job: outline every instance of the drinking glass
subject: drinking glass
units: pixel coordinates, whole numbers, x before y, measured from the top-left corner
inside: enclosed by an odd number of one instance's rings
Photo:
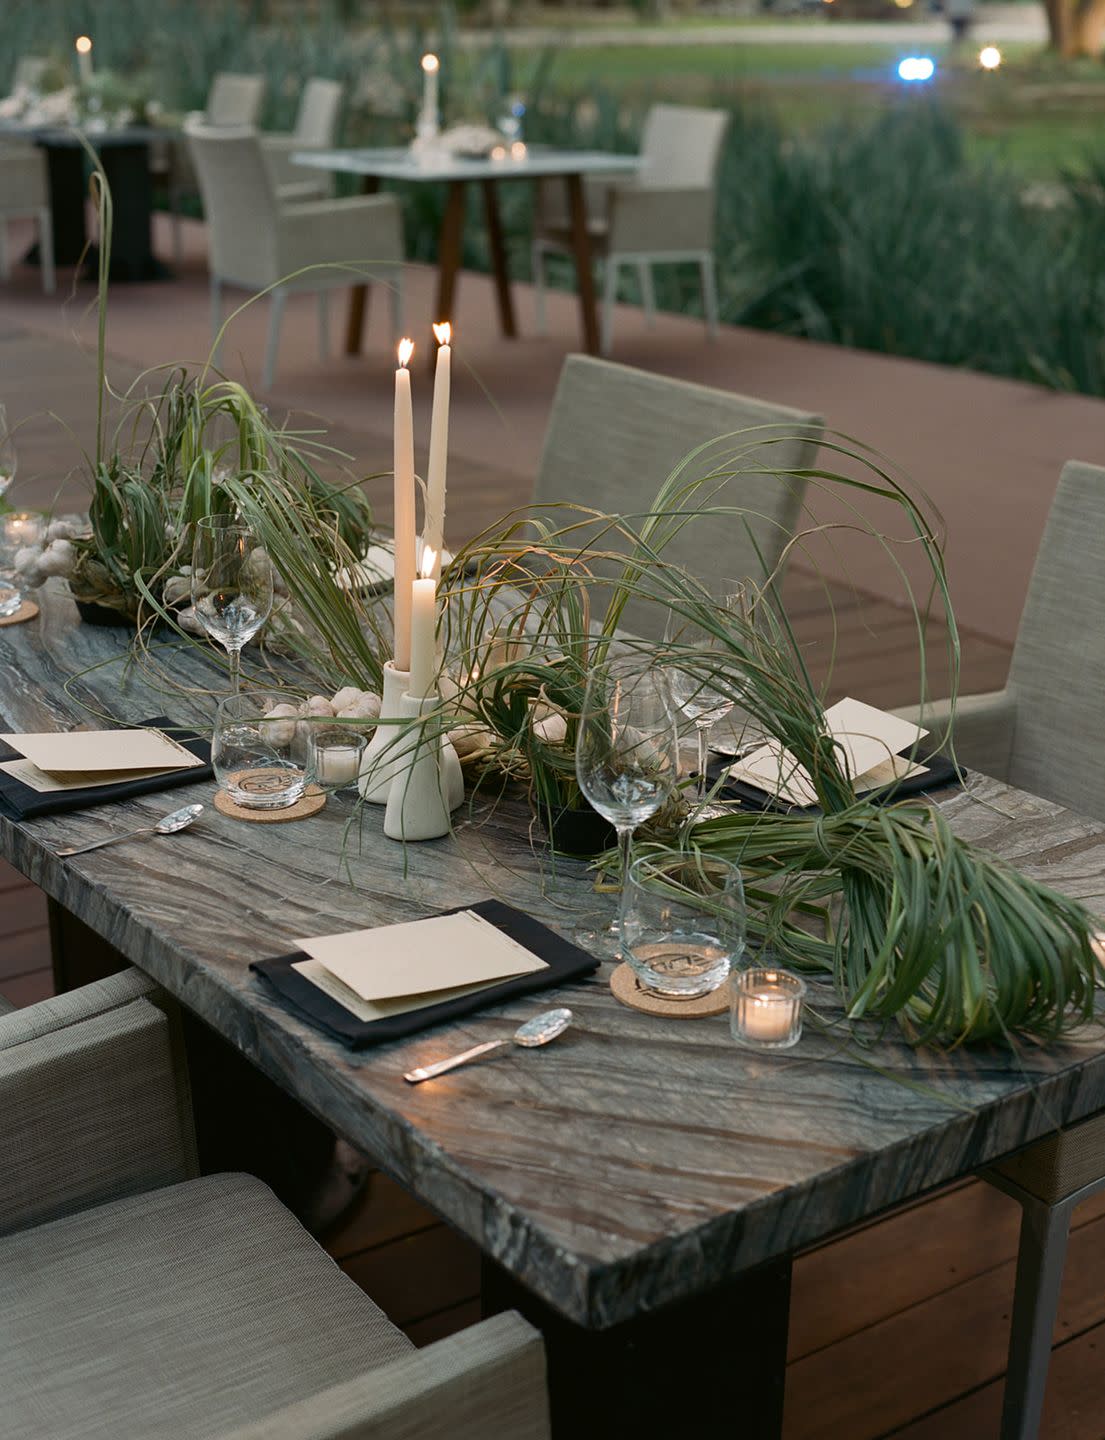
[[[675,648],[677,653],[670,657],[668,674],[674,701],[681,715],[693,724],[696,732],[698,759],[697,799],[701,802],[706,796],[710,730],[733,710],[734,700],[731,685],[723,691],[710,681],[725,662],[725,653],[720,641],[707,627],[674,613],[669,618],[665,634],[665,646]]]
[[[577,735],[576,774],[583,797],[616,828],[621,858],[623,909],[634,829],[660,809],[674,788],[678,772],[678,744],[667,682],[662,671],[645,667],[639,659],[620,659],[597,666],[588,678]],[[600,947],[615,952],[620,928],[612,926],[607,938],[595,937]]]
[[[287,693],[253,690],[222,698],[217,708],[212,749],[212,764],[219,784],[235,803],[245,808],[264,810],[288,808],[302,798],[313,778],[309,757],[305,764],[301,759],[304,748],[297,734],[297,719],[272,713],[287,700]]]
[[[746,927],[745,897],[739,868],[728,860],[679,851],[665,850],[638,857],[631,865],[626,883],[622,922],[623,956],[641,983],[650,990],[673,997],[688,998],[704,995],[723,985],[744,951]]]
[[[8,617],[20,610],[24,600],[15,572],[15,559],[21,549],[41,543],[46,528],[43,516],[29,512],[12,512],[0,516],[0,617]]]
[[[228,651],[234,694],[240,693],[240,649],[262,628],[271,611],[273,600],[273,580],[271,564],[256,535],[234,515],[205,516],[196,523],[193,550],[191,596],[196,615],[206,632]]]
[[[17,465],[17,459],[14,440],[10,430],[5,406],[0,402],[0,498],[4,495],[14,481]]]

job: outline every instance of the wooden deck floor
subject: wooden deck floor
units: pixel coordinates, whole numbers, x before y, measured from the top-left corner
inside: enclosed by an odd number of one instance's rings
[[[1017,1208],[1005,1197],[973,1182],[953,1187],[799,1258],[795,1268],[787,1394],[786,1440],[868,1440],[891,1436],[919,1440],[981,1440],[996,1435],[1016,1242]],[[381,1174],[375,1174],[358,1209],[327,1242],[344,1267],[420,1345],[470,1324],[478,1314],[477,1252]],[[784,598],[815,673],[823,674],[835,611],[837,660],[830,693],[853,693],[882,705],[909,703],[917,694],[917,655],[908,642],[912,619],[884,600],[834,585],[829,597],[814,577],[794,569],[788,579]],[[1043,1436],[1048,1440],[1101,1440],[1105,1435],[1105,1388],[1100,1385],[1100,1359],[1105,1350],[1105,1209],[1105,1198],[1082,1207],[1064,1285]],[[50,993],[44,899],[14,872],[0,865],[0,992],[20,1006]],[[11,333],[0,337],[5,383],[36,393],[35,410],[57,409],[74,418],[64,395],[71,381],[60,350],[36,349]],[[472,467],[472,485],[455,487],[472,502],[467,510],[455,504],[450,517],[456,529],[476,528],[488,512],[517,501],[517,477],[484,464]],[[963,639],[965,690],[1000,687],[1008,667],[1009,646],[969,632]],[[45,429],[35,441],[35,470],[61,478],[71,462],[49,452]],[[366,435],[343,432],[341,443],[360,450]],[[944,693],[938,663],[929,676],[933,693]]]

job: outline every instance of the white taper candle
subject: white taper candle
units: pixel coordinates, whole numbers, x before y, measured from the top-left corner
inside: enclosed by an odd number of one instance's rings
[[[409,338],[400,342],[398,353],[399,365],[395,377],[393,452],[394,458],[394,663],[397,669],[405,671],[410,668],[412,587],[416,574],[416,510],[413,420],[410,371],[407,367],[415,346]]]
[[[430,547],[426,545],[422,563],[423,578],[416,579],[412,586],[410,679],[409,695],[420,699],[432,694],[436,669],[436,595],[437,585],[432,572],[439,558]]]
[[[434,580],[439,579],[444,538],[451,376],[451,326],[446,322],[432,326],[439,345],[436,360],[427,479],[426,509],[423,536],[426,546],[435,552]]]

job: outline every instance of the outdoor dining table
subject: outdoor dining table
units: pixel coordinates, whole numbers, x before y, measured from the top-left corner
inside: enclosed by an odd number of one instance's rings
[[[595,151],[576,151],[530,146],[520,158],[462,157],[435,151],[419,152],[404,148],[346,149],[296,152],[291,159],[300,166],[359,176],[364,194],[375,192],[381,180],[447,185],[446,203],[438,240],[438,287],[434,321],[453,321],[457,277],[460,268],[467,187],[477,183],[481,189],[502,334],[509,339],[517,334],[503,229],[498,205],[497,186],[506,180],[563,180],[566,188],[577,279],[583,349],[597,355],[599,336],[583,178],[613,178],[635,174],[641,163],[637,156]],[[368,287],[354,286],[347,325],[346,352],[354,355],[360,352]]]
[[[114,283],[145,281],[168,278],[169,270],[153,253],[152,238],[153,192],[150,163],[151,145],[160,142],[174,143],[175,130],[136,125],[99,129],[87,125],[79,134],[73,127],[4,123],[0,132],[30,140],[46,153],[56,263],[61,266],[78,264],[87,248],[86,216],[88,156],[85,141],[97,152],[111,191],[113,212],[110,278]],[[96,279],[95,263],[88,267],[89,278]]]
[[[521,797],[457,812],[454,836],[407,848],[383,838],[381,811],[332,800],[317,818],[290,824],[242,824],[213,811],[211,782],[127,803],[19,823],[0,819],[2,854],[117,951],[120,963],[135,964],[342,1137],[357,1146],[483,1251],[485,1307],[517,1306],[545,1330],[554,1430],[559,1438],[691,1435],[777,1437],[781,1421],[791,1258],[796,1252],[1105,1107],[1105,1033],[1096,1027],[1054,1046],[914,1051],[893,1032],[869,1031],[862,1051],[840,1029],[809,1026],[798,1048],[781,1057],[738,1050],[724,1019],[660,1020],[622,1006],[608,990],[609,965],[587,981],[358,1053],[347,1050],[288,1009],[248,970],[251,961],[292,951],[296,937],[391,924],[496,895],[565,933],[595,903],[584,864],[551,856]],[[65,592],[43,592],[38,620],[0,630],[0,719],[6,732],[59,729],[107,715],[128,723],[170,709],[181,725],[209,715],[220,676],[201,647],[156,641],[147,663],[125,665],[127,633],[81,624]],[[1105,825],[979,775],[940,801],[955,832],[1105,913]],[[403,1082],[406,1070],[506,1033],[538,1008],[568,1004],[576,1022],[558,1042],[538,1052],[508,1051],[418,1087]],[[193,799],[209,807],[191,831],[61,859],[58,850],[138,826]],[[149,677],[151,662],[193,688],[191,698]],[[826,996],[817,1009],[839,1018]]]

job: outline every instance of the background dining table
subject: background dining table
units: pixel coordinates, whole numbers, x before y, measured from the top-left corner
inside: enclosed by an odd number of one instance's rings
[[[517,333],[504,234],[498,206],[497,186],[505,181],[561,180],[565,184],[579,297],[582,344],[587,353],[598,354],[599,336],[584,180],[633,176],[642,162],[634,155],[528,146],[518,159],[507,152],[504,158],[455,156],[431,149],[421,152],[407,148],[345,149],[296,152],[291,156],[296,165],[359,177],[363,193],[373,193],[382,181],[446,185],[447,197],[438,242],[438,286],[434,317],[437,322],[453,320],[456,285],[462,257],[462,242],[468,185],[478,185],[481,190],[502,335],[512,339]],[[357,354],[361,347],[368,287],[354,286],[347,326],[346,353]]]
[[[738,1050],[723,1017],[691,1021],[655,1018],[624,1007],[610,994],[608,964],[593,979],[354,1054],[292,1012],[249,971],[250,961],[289,952],[298,937],[405,921],[496,895],[566,934],[596,903],[584,864],[551,856],[519,793],[495,804],[479,796],[457,815],[454,836],[406,848],[383,837],[381,811],[332,800],[318,817],[291,825],[244,824],[213,812],[211,782],[116,805],[19,823],[0,818],[0,851],[52,897],[60,986],[90,978],[89,967],[135,964],[306,1109],[367,1154],[483,1251],[485,1309],[516,1305],[545,1331],[555,1432],[558,1437],[718,1435],[777,1437],[781,1423],[791,1257],[797,1251],[1105,1107],[1105,1033],[1097,1026],[1053,1046],[913,1050],[895,1031],[865,1028],[863,1048],[851,1042],[828,989],[815,987],[813,1022],[795,1051],[772,1056]],[[64,591],[43,591],[39,619],[0,630],[0,720],[6,732],[52,730],[108,716],[125,723],[171,709],[180,725],[209,717],[223,677],[205,647],[159,642],[141,664],[126,664],[128,632],[82,625]],[[939,800],[955,832],[1105,913],[1105,826],[982,776]],[[510,1031],[538,1009],[568,1004],[576,1022],[555,1044],[536,1052],[513,1050],[417,1087],[402,1080],[409,1069]],[[62,859],[58,850],[139,825],[194,799],[210,808],[190,831]]]

